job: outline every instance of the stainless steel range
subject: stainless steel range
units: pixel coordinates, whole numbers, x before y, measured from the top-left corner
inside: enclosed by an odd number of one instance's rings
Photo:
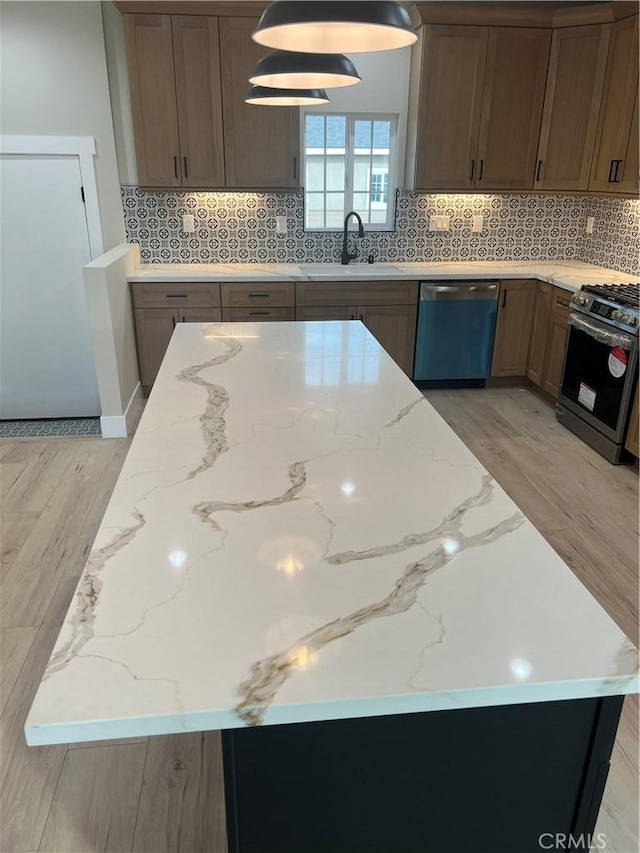
[[[631,402],[637,381],[638,347],[638,330],[640,323],[640,283],[628,284],[586,285],[572,298],[562,383],[556,409],[557,419],[613,463],[624,461],[623,444],[628,425]]]

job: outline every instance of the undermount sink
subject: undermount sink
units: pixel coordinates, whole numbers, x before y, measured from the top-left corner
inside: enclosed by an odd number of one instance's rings
[[[363,263],[346,265],[338,264],[308,264],[300,265],[300,269],[303,274],[310,275],[316,277],[339,278],[346,278],[356,276],[365,277],[382,275],[387,274],[396,274],[398,271],[396,266],[384,264],[373,264]]]

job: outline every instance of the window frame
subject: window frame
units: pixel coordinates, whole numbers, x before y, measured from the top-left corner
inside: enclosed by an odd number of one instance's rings
[[[400,117],[397,113],[364,113],[341,110],[302,110],[301,128],[301,156],[302,162],[301,175],[304,182],[302,186],[304,199],[303,228],[305,233],[333,233],[341,231],[341,227],[331,226],[307,226],[307,202],[306,173],[307,161],[306,138],[306,116],[330,117],[335,116],[344,116],[346,121],[345,170],[345,213],[354,209],[354,191],[353,186],[355,174],[355,123],[360,120],[369,121],[389,121],[390,125],[388,182],[387,187],[387,216],[385,222],[367,223],[363,225],[365,232],[391,232],[395,230],[395,194],[392,188],[396,188],[396,176],[398,172],[398,128]],[[326,201],[326,152],[323,156],[325,163],[325,188],[322,193]],[[369,210],[372,201],[371,196],[373,192],[369,187]],[[372,166],[375,155],[372,147],[370,156]]]

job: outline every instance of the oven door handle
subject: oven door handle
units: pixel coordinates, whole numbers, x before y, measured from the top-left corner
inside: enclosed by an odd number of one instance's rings
[[[594,320],[589,319],[577,313],[573,312],[569,314],[568,324],[585,333],[599,342],[612,347],[618,346],[628,351],[632,350],[637,339],[633,336]]]

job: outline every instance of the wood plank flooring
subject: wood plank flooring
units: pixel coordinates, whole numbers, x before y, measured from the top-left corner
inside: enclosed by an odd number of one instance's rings
[[[220,740],[216,733],[178,735],[107,742],[26,748],[22,726],[130,442],[126,440],[67,438],[0,441],[0,490],[2,506],[0,662],[3,668],[0,695],[0,852],[9,853],[93,853],[97,851],[163,853],[222,853],[226,851]],[[479,391],[429,391],[430,400],[630,637],[638,642],[638,476],[633,470],[611,466],[555,422],[552,409],[528,391],[519,389],[487,389]],[[638,702],[627,698],[598,828],[606,837],[606,853],[638,852]]]

